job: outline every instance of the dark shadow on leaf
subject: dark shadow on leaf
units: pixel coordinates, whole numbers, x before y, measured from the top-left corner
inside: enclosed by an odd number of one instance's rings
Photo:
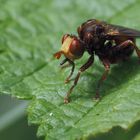
[[[100,89],[100,94],[102,97],[109,94],[113,90],[118,88],[124,84],[125,84],[136,75],[139,74],[140,70],[140,65],[138,57],[134,56],[127,61],[123,62],[113,65],[112,63],[111,68],[111,69],[109,74],[107,78],[102,84],[101,88]],[[96,68],[96,71],[103,71],[99,73],[94,72],[95,67],[93,68],[93,72],[91,73],[83,73],[83,76],[82,74],[81,79],[84,77],[85,77],[85,80],[82,80],[77,84],[79,84],[75,89],[71,97],[72,97],[72,100],[76,100],[78,98],[88,98],[86,99],[92,98],[95,96],[96,88],[98,81],[99,80],[101,76],[104,71],[102,64],[100,64],[101,66],[98,65]],[[77,87],[79,91],[80,90],[81,93],[77,94],[75,93],[80,92],[76,89]]]
[[[101,91],[103,95],[105,95],[109,93],[113,90],[113,88],[117,89],[118,88],[124,84],[125,84],[134,77],[138,74],[139,74],[140,70],[140,68],[139,59],[137,57],[133,57],[127,61],[123,62],[122,62],[119,64],[115,66],[111,69],[111,73],[108,76],[107,80],[103,83],[102,90],[103,91]],[[111,84],[105,84],[108,83],[112,83],[113,85],[112,87]]]
[[[107,133],[101,133],[96,136],[94,136],[90,135],[87,139],[88,140],[133,140],[131,139],[135,138],[136,135],[139,134],[140,126],[140,121],[139,121],[137,122],[136,122],[132,128],[127,130],[124,129],[118,126],[113,128]]]

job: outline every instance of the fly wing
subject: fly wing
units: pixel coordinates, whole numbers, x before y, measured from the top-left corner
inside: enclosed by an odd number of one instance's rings
[[[113,37],[117,36],[120,37],[118,36],[122,37],[124,36],[128,37],[132,37],[139,38],[140,36],[140,31],[133,29],[121,26],[117,25],[108,24],[106,29],[106,33],[105,33],[108,37],[112,37],[115,36]]]

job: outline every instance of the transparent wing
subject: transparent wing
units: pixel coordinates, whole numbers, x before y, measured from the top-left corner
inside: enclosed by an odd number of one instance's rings
[[[121,36],[119,37],[123,36],[132,37],[136,37],[134,38],[140,37],[140,31],[133,29],[121,26],[117,25],[107,24],[106,33],[104,33],[108,36]]]

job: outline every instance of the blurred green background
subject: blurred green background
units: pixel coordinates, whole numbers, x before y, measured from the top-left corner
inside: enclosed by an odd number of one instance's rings
[[[10,96],[2,95],[0,97],[0,140],[42,140],[42,138],[37,138],[36,136],[37,126],[29,126],[28,123],[27,118],[26,109],[28,102],[29,101],[25,101],[14,99],[16,98],[11,98]]]

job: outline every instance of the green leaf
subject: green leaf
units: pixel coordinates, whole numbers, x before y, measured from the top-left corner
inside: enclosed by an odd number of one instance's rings
[[[0,85],[0,94],[10,94],[13,96],[23,99],[31,99],[32,101],[28,108],[29,119],[29,123],[38,125],[39,127],[37,134],[39,136],[45,136],[45,139],[61,139],[69,140],[81,138],[86,138],[90,135],[96,135],[108,131],[115,126],[120,126],[125,129],[130,128],[136,121],[140,120],[140,90],[139,85],[140,77],[138,60],[135,55],[127,62],[112,66],[110,74],[108,78],[104,83],[101,90],[102,98],[99,102],[91,100],[95,94],[95,90],[98,80],[101,76],[104,70],[103,67],[97,58],[92,68],[83,73],[80,80],[71,97],[72,101],[67,105],[63,103],[63,99],[71,84],[68,85],[64,84],[64,80],[68,74],[70,69],[68,69],[61,71],[59,67],[59,62],[53,59],[53,53],[59,50],[61,43],[61,35],[67,32],[76,34],[76,28],[83,22],[91,18],[95,18],[108,21],[114,24],[118,24],[138,29],[140,28],[139,10],[140,0],[120,0],[114,1],[106,0],[91,0],[87,1],[73,0],[61,0],[61,2],[57,0],[5,0],[0,0],[1,3],[0,8]],[[80,66],[87,60],[88,56],[86,53],[83,58],[77,62],[75,74]]]

